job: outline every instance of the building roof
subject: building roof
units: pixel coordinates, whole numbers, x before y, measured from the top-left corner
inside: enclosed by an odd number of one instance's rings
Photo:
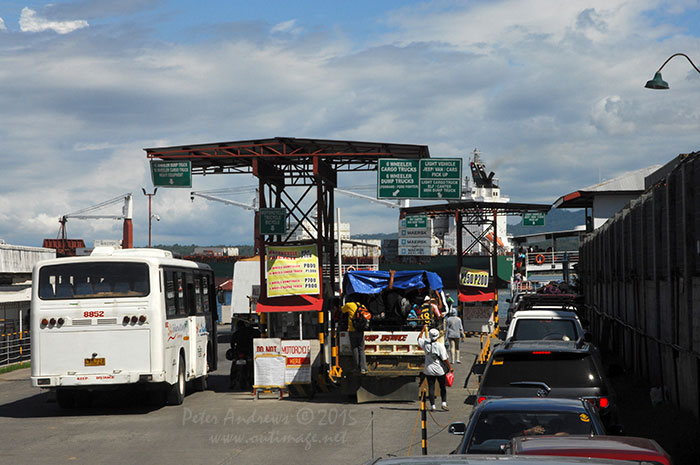
[[[554,202],[554,208],[589,208],[593,206],[593,200],[597,195],[616,196],[620,196],[641,195],[645,189],[645,178],[659,169],[662,165],[653,165],[648,167],[624,173],[616,177],[575,191],[561,197]]]

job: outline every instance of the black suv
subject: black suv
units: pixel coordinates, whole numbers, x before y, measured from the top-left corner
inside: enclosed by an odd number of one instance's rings
[[[520,341],[506,342],[495,347],[487,364],[478,364],[473,367],[473,372],[478,375],[483,375],[476,398],[479,403],[489,398],[506,397],[546,397],[579,398],[587,400],[599,410],[602,419],[609,431],[616,432],[621,428],[615,425],[617,417],[613,391],[603,372],[603,366],[597,349],[591,344],[581,341],[541,341]]]

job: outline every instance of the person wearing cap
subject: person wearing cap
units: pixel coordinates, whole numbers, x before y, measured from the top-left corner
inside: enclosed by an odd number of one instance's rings
[[[453,368],[448,359],[447,353],[444,344],[438,343],[440,332],[434,328],[429,330],[426,324],[420,334],[418,340],[418,345],[425,351],[425,360],[423,373],[427,379],[429,400],[430,400],[431,409],[435,411],[435,381],[437,380],[440,385],[440,393],[442,401],[442,410],[449,410],[447,404],[446,379],[447,370],[453,373]]]
[[[450,354],[450,359],[451,363],[461,363],[459,345],[460,340],[464,341],[464,332],[461,319],[457,315],[457,310],[451,309],[448,317],[445,321],[445,337],[449,340]]]

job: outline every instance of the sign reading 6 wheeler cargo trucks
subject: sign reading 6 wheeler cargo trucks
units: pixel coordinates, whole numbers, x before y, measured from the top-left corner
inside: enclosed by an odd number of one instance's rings
[[[267,246],[266,262],[267,280],[267,293],[268,297],[296,295],[314,295],[320,293],[320,280],[317,251],[317,246],[313,244],[304,246]]]
[[[378,159],[377,198],[398,199],[404,198],[429,199],[461,199],[461,184],[462,160],[458,158],[432,158],[428,159]]]

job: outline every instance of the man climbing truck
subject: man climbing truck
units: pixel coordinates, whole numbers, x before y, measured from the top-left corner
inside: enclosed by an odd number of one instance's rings
[[[356,308],[364,307],[371,316],[363,331],[364,351],[366,362],[366,372],[359,367],[353,355],[353,347],[357,353],[357,343],[351,343],[351,335],[348,330],[357,330],[357,317],[350,321],[347,310],[338,317],[337,340],[338,356],[334,357],[332,370],[346,395],[356,395],[358,402],[381,400],[415,400],[418,395],[418,380],[423,368],[424,352],[418,345],[418,336],[425,321],[421,317],[421,309],[427,301],[434,300],[439,310],[446,308],[442,280],[435,272],[421,271],[350,271],[345,274],[343,282],[343,306],[350,304]],[[428,324],[442,329],[442,323],[438,317],[432,317]],[[443,342],[442,330],[439,342]]]

